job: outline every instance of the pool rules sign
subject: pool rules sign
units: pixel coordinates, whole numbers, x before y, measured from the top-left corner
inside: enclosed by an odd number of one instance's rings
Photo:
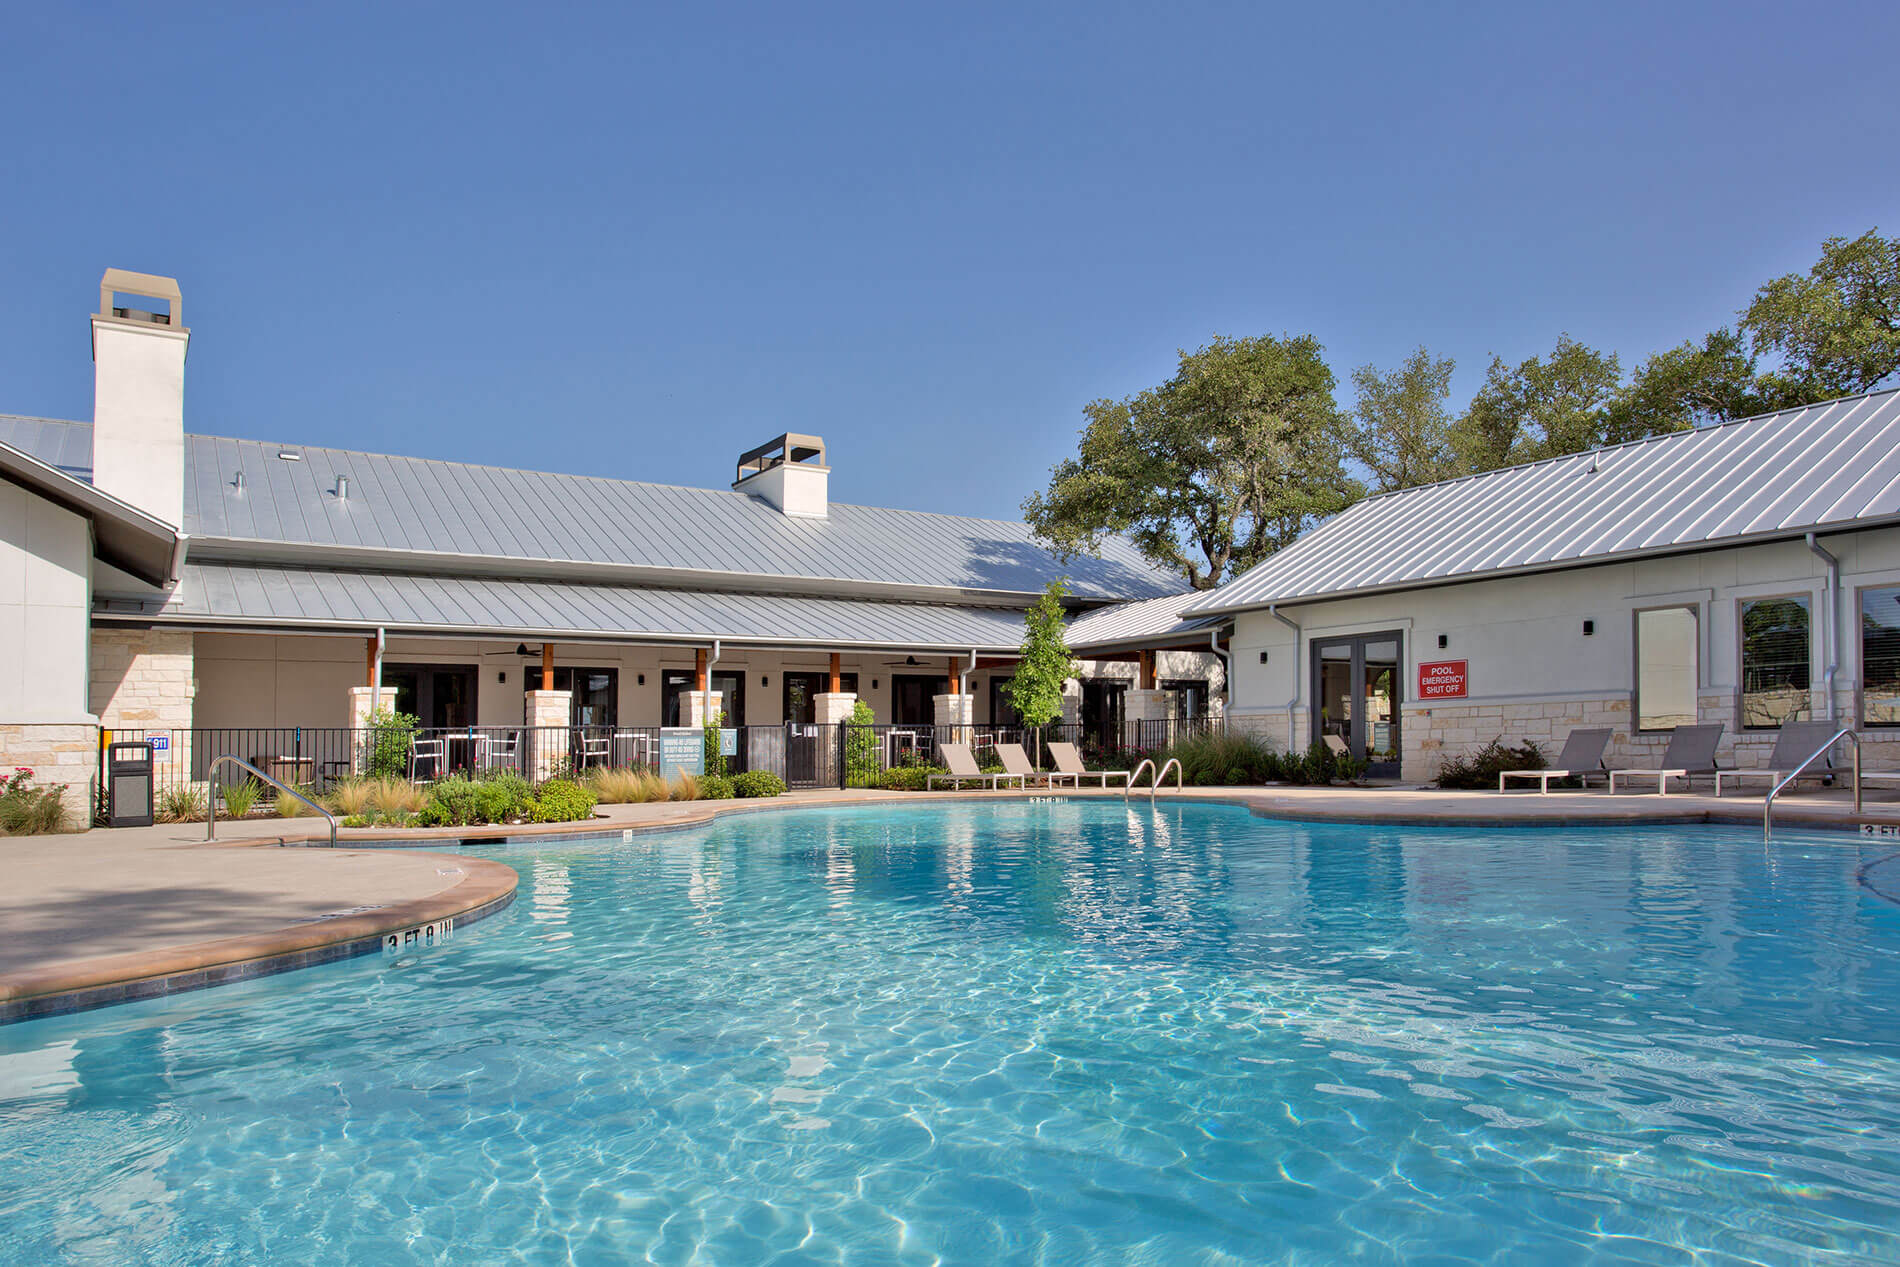
[[[1421,701],[1441,699],[1465,698],[1467,694],[1467,660],[1421,662],[1418,667],[1418,697]]]

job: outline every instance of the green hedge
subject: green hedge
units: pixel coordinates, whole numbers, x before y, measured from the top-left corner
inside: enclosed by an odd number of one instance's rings
[[[774,797],[784,794],[787,790],[786,782],[774,772],[761,771],[746,771],[731,778],[732,796],[743,798]]]

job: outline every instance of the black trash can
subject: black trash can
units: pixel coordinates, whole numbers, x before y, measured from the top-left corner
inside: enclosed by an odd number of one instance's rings
[[[153,752],[149,741],[112,743],[108,749],[107,769],[108,791],[108,821],[110,826],[149,826],[154,824]]]

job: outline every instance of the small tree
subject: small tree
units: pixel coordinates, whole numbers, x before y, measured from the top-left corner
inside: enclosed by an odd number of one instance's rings
[[[380,709],[368,714],[364,726],[365,771],[370,777],[407,779],[411,743],[420,725],[419,717],[401,712]]]
[[[874,786],[878,775],[877,742],[874,713],[866,701],[860,699],[855,702],[846,729],[845,752],[847,774],[850,786]]]
[[[1026,612],[1026,630],[1015,675],[1002,690],[1025,723],[1035,728],[1038,764],[1041,756],[1041,728],[1061,716],[1066,682],[1076,674],[1076,666],[1066,640],[1066,622],[1062,600],[1067,592],[1064,580],[1051,581],[1039,601]]]
[[[723,754],[722,731],[725,721],[724,709],[713,709],[706,714],[703,724],[703,754],[704,774],[711,776],[723,776],[726,771],[726,759]]]

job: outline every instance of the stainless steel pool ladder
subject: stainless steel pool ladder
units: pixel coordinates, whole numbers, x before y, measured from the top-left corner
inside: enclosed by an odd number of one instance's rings
[[[214,840],[218,796],[215,775],[221,765],[229,763],[240,767],[265,783],[305,804],[323,816],[328,822],[330,847],[336,848],[338,821],[332,813],[304,794],[235,755],[224,754],[214,758],[207,769],[207,828],[206,841]]]
[[[1170,757],[1157,772],[1152,759],[1144,758],[1135,768],[1124,785],[1124,800],[1126,801],[1144,767],[1151,773],[1150,798],[1152,802],[1160,785],[1165,778],[1166,772],[1171,768],[1175,771],[1177,783],[1177,792],[1182,791],[1184,784],[1184,778],[1180,760]]]
[[[1772,812],[1776,797],[1799,777],[1811,764],[1829,754],[1836,743],[1846,737],[1852,745],[1853,757],[1851,771],[1854,813],[1858,816],[1862,809],[1861,766],[1861,741],[1855,729],[1848,726],[1837,732],[1819,748],[1805,759],[1794,771],[1783,777],[1768,794],[1764,804],[1764,841],[1772,839]]]

